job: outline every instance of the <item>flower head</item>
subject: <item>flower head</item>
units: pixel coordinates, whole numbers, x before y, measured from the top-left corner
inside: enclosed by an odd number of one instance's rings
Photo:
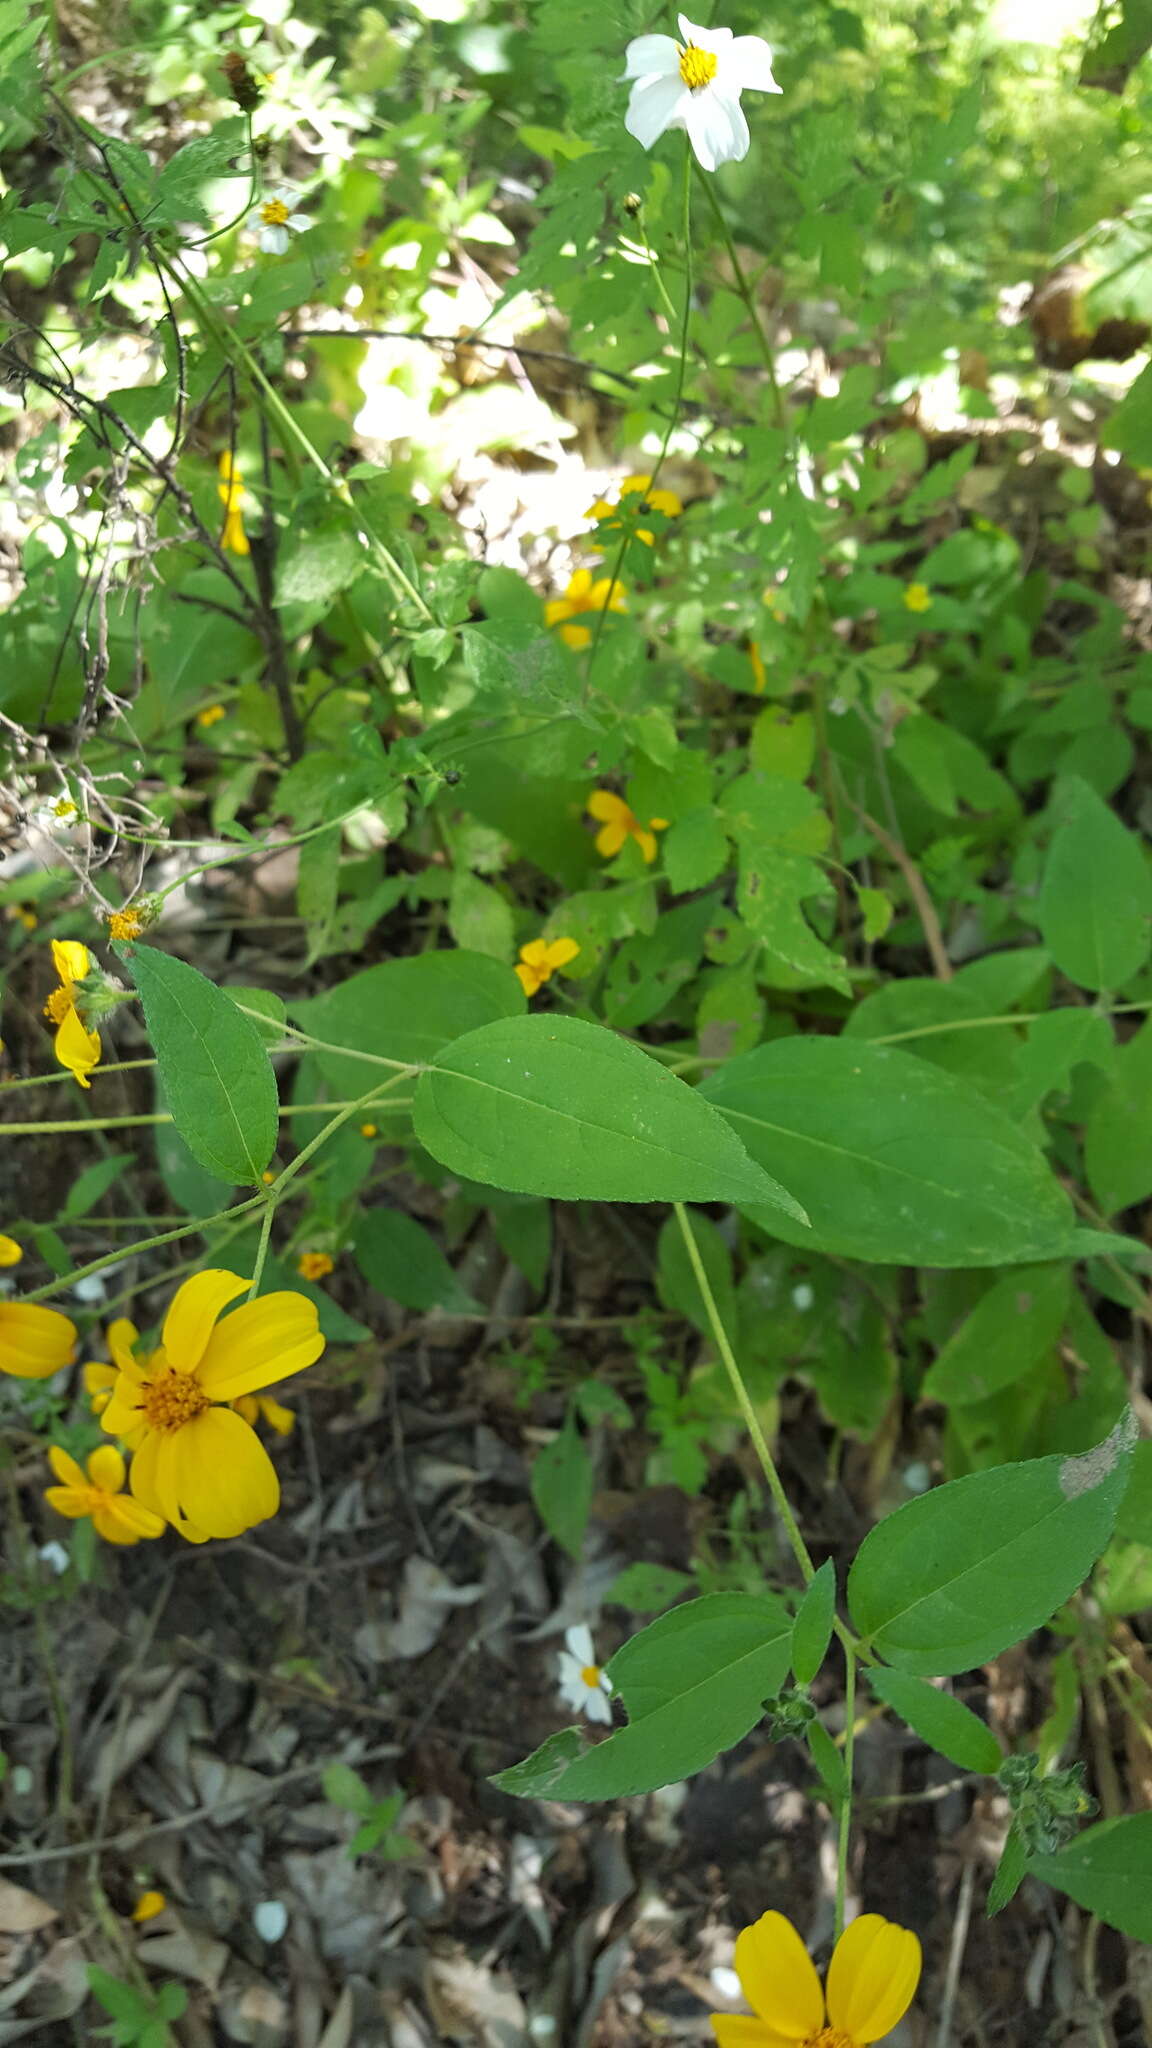
[[[875,1914],[864,1915],[852,1922],[838,1940],[827,1974],[826,1992],[796,1930],[781,1913],[769,1912],[738,1936],[735,1952],[735,1970],[756,2018],[713,2016],[712,2025],[720,2048],[866,2048],[889,2033],[907,2010],[920,1979],[921,1945],[915,1935]]]
[[[16,1377],[36,1380],[49,1378],[72,1361],[77,1335],[75,1325],[59,1311],[34,1302],[0,1301],[0,1371]]]
[[[598,852],[606,858],[614,857],[621,849],[628,838],[634,839],[646,863],[651,864],[656,858],[658,850],[654,832],[667,829],[668,820],[652,817],[645,828],[624,800],[613,792],[595,789],[588,800],[586,811],[601,823],[601,830],[596,834],[595,844]]]
[[[594,1660],[594,1650],[590,1630],[584,1624],[567,1629],[565,1636],[566,1650],[560,1653],[560,1694],[566,1705],[577,1711],[583,1711],[589,1720],[611,1724],[612,1713],[609,1701],[612,1691],[611,1682]]]
[[[203,729],[208,729],[217,723],[225,719],[227,715],[226,707],[218,702],[206,706],[196,714],[196,725]]]
[[[89,1074],[98,1065],[101,1055],[101,1041],[97,1032],[87,1029],[78,1012],[76,998],[76,984],[83,981],[89,973],[91,963],[87,948],[79,942],[52,940],[52,952],[59,983],[45,1002],[44,1013],[58,1026],[53,1047],[58,1061],[70,1071],[82,1087],[90,1088]]]
[[[120,941],[130,941],[140,936],[145,928],[145,918],[139,908],[130,907],[106,913],[109,938]]]
[[[270,194],[254,212],[249,221],[250,229],[258,233],[260,249],[266,253],[281,254],[287,252],[292,234],[308,228],[313,224],[308,216],[291,210],[297,195],[283,188],[277,192]]]
[[[0,1233],[0,1267],[10,1267],[19,1263],[23,1257],[23,1249],[16,1240]]]
[[[131,1917],[134,1922],[142,1924],[156,1917],[167,1909],[167,1898],[163,1892],[152,1888],[141,1893],[134,1906]]]
[[[906,609],[913,613],[923,613],[932,607],[933,599],[927,586],[921,582],[913,582],[905,588],[903,595],[903,603]]]
[[[90,1516],[97,1533],[108,1542],[128,1546],[144,1538],[156,1538],[164,1534],[165,1524],[162,1517],[123,1493],[127,1466],[121,1453],[114,1445],[101,1445],[88,1457],[86,1471],[56,1444],[49,1448],[48,1459],[59,1483],[46,1489],[44,1499],[58,1513],[72,1520]]]
[[[375,1123],[369,1122],[364,1122],[359,1127],[359,1134],[366,1139],[375,1139],[378,1135],[378,1127]]]
[[[226,1316],[222,1313],[250,1284],[226,1270],[208,1269],[180,1285],[167,1311],[160,1344],[149,1356],[136,1356],[137,1332],[129,1321],[117,1320],[108,1331],[108,1344],[119,1370],[112,1396],[101,1417],[102,1427],[132,1449],[131,1486],[134,1497],[192,1541],[235,1536],[275,1513],[280,1501],[276,1472],[255,1432],[231,1404],[314,1363],[325,1349],[314,1302],[293,1291],[276,1292],[247,1302]]]
[[[598,498],[584,516],[595,520],[610,535],[621,535],[632,530],[632,522],[637,514],[654,511],[668,518],[680,517],[684,506],[675,492],[662,488],[651,489],[651,476],[633,475],[624,478],[620,486],[620,498],[617,506]],[[637,539],[649,546],[654,545],[654,533],[649,529],[637,526],[634,530]]]
[[[221,451],[218,461],[218,472],[221,480],[216,489],[225,509],[225,521],[220,543],[224,550],[243,556],[250,554],[250,546],[244,529],[242,512],[243,480],[230,451]]]
[[[734,37],[728,28],[699,28],[682,15],[678,17],[682,43],[660,34],[645,34],[628,43],[624,78],[633,82],[624,126],[647,150],[669,129],[686,128],[692,149],[704,170],[713,171],[722,163],[742,160],[750,146],[749,132],[739,101],[743,89],[780,93],[772,72],[772,50],[761,38],[749,35]]]
[[[313,1282],[325,1277],[334,1270],[334,1259],[325,1251],[305,1251],[297,1258],[297,1271],[302,1278]]]
[[[550,942],[540,939],[532,941],[520,949],[519,962],[515,969],[526,996],[531,997],[550,979],[553,973],[563,968],[579,955],[579,944],[569,938],[561,938]]]
[[[570,579],[563,597],[549,601],[545,608],[545,622],[548,627],[559,625],[561,636],[570,647],[577,650],[585,649],[591,642],[592,634],[587,626],[570,622],[585,614],[605,611],[624,612],[627,608],[624,585],[608,576],[594,578],[590,569],[579,569]]]

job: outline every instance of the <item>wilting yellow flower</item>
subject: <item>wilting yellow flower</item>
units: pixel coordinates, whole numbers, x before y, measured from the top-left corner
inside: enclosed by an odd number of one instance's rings
[[[361,1136],[367,1139],[372,1139],[378,1136],[378,1128],[373,1122],[365,1122],[359,1126],[359,1132]]]
[[[682,514],[683,505],[676,493],[661,487],[651,489],[651,476],[634,475],[624,478],[620,486],[620,499],[617,505],[599,498],[588,510],[585,516],[595,520],[611,535],[624,534],[630,519],[638,513],[651,510],[671,519]],[[651,547],[654,543],[654,535],[650,529],[636,528],[636,538]],[[639,503],[629,504],[628,499],[637,499]]]
[[[158,1349],[138,1360],[134,1350],[139,1338],[133,1324],[119,1319],[108,1329],[108,1344],[119,1370],[113,1395],[101,1418],[103,1428],[132,1449],[131,1484],[133,1495],[193,1542],[236,1536],[277,1512],[280,1486],[274,1467],[253,1429],[229,1404],[312,1365],[325,1349],[314,1302],[289,1290],[250,1300],[227,1316],[222,1313],[250,1283],[227,1270],[208,1269],[181,1284],[168,1308]]]
[[[545,623],[549,628],[559,625],[561,636],[571,648],[578,650],[588,647],[592,638],[590,628],[580,624],[568,623],[583,614],[609,610],[620,613],[627,610],[624,586],[617,580],[604,576],[594,579],[591,570],[579,569],[571,577],[563,597],[548,601],[545,607]]]
[[[924,613],[933,606],[932,596],[927,586],[920,582],[914,582],[905,588],[903,595],[903,603],[906,609],[913,613]]]
[[[562,938],[549,942],[539,938],[520,948],[519,963],[514,970],[521,983],[526,996],[531,997],[551,978],[552,974],[569,964],[580,952],[579,944],[569,938]]]
[[[195,722],[199,727],[208,729],[227,717],[226,707],[218,702],[204,707],[196,716]]]
[[[16,1301],[0,1301],[0,1372],[27,1379],[47,1379],[72,1361],[77,1334],[75,1325],[60,1312],[37,1303]]]
[[[127,1466],[121,1452],[113,1445],[101,1445],[87,1458],[87,1473],[60,1446],[52,1445],[48,1452],[49,1462],[60,1484],[46,1488],[44,1499],[58,1513],[70,1519],[90,1517],[98,1534],[111,1543],[130,1546],[143,1538],[156,1538],[164,1534],[165,1524],[162,1517],[123,1493]]]
[[[220,545],[226,550],[244,557],[250,553],[249,543],[244,529],[242,512],[243,482],[242,475],[235,465],[230,451],[226,450],[219,455],[218,472],[221,480],[218,486],[218,494],[225,508],[225,521]]]
[[[668,821],[661,818],[651,818],[646,829],[622,798],[610,791],[594,790],[585,807],[590,815],[601,822],[601,830],[596,834],[595,844],[598,852],[606,858],[615,857],[629,837],[635,840],[647,864],[656,859],[658,849],[654,833],[667,828]]]
[[[92,1413],[97,1416],[101,1414],[111,1398],[118,1374],[117,1365],[90,1360],[82,1366],[82,1379]]]
[[[328,1253],[320,1251],[308,1251],[300,1254],[296,1263],[296,1269],[300,1276],[309,1281],[317,1281],[334,1271],[334,1261]]]
[[[827,1974],[826,1998],[815,1968],[796,1930],[781,1913],[769,1912],[737,1937],[734,1962],[743,1991],[757,2017],[712,2016],[712,2026],[721,2048],[862,2048],[881,2039],[895,2027],[911,2003],[921,1972],[921,1947],[916,1935],[873,1914],[854,1920],[838,1940]]]
[[[145,922],[139,910],[131,907],[105,914],[110,938],[121,941],[135,940],[145,928]]]
[[[70,1071],[83,1088],[90,1088],[89,1074],[98,1065],[101,1055],[101,1041],[98,1033],[87,1029],[80,1017],[76,1005],[75,985],[89,975],[90,957],[86,948],[81,942],[52,940],[53,959],[60,983],[51,993],[44,1006],[44,1014],[58,1026],[53,1047],[58,1061]]]
[[[264,1420],[278,1435],[287,1436],[294,1430],[296,1419],[295,1413],[268,1395],[246,1395],[231,1404],[247,1423],[253,1425],[259,1420]]]
[[[152,1889],[141,1893],[133,1909],[131,1917],[134,1922],[142,1924],[156,1917],[166,1909],[168,1903],[165,1893]]]
[[[10,1237],[0,1234],[0,1267],[9,1267],[17,1264],[23,1259],[23,1250],[17,1241]]]

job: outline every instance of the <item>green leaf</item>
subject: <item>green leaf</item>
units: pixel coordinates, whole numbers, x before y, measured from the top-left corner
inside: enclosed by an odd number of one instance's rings
[[[60,1221],[74,1221],[88,1214],[109,1190],[127,1166],[133,1163],[133,1155],[129,1153],[119,1153],[97,1161],[80,1173],[69,1192],[60,1214]]]
[[[257,1029],[226,994],[188,964],[153,947],[125,947],[122,953],[138,988],[161,1079],[174,1122],[194,1158],[212,1174],[229,1183],[258,1183],[277,1143],[279,1104],[275,1077]]]
[[[422,1310],[439,1307],[464,1313],[474,1312],[479,1304],[462,1288],[445,1255],[428,1230],[410,1216],[396,1208],[377,1207],[361,1212],[355,1224],[354,1251],[360,1271],[371,1286],[404,1306]]]
[[[694,1582],[689,1574],[661,1565],[641,1562],[628,1566],[613,1580],[603,1596],[606,1604],[620,1605],[634,1612],[658,1613],[691,1588]]]
[[[703,1083],[699,1092],[728,1118],[756,1161],[781,1178],[812,1217],[811,1233],[800,1234],[787,1216],[764,1212],[754,1219],[786,1242],[872,1262],[944,1267],[999,1265],[1061,1256],[1074,1228],[1071,1206],[1040,1153],[1015,1125],[971,1085],[907,1054],[857,1041],[806,1035],[773,1041],[737,1058]]]
[[[555,1732],[527,1758],[492,1777],[489,1782],[511,1795],[526,1798],[549,1798],[558,1780],[573,1761],[588,1752],[589,1746],[582,1731],[575,1728],[566,1728]]]
[[[1116,1535],[1125,1540],[1141,1542],[1152,1548],[1152,1440],[1142,1439],[1134,1446],[1129,1480],[1117,1516]]]
[[[366,1092],[375,1077],[387,1079],[386,1070],[354,1055],[359,1052],[413,1066],[423,1065],[463,1033],[503,1017],[521,1016],[527,1007],[521,986],[510,969],[484,955],[462,951],[434,951],[382,963],[354,975],[318,997],[290,1004],[292,1019],[316,1038],[349,1051],[321,1051],[315,1055],[323,1076],[338,1093],[355,1098]]]
[[[418,1139],[434,1157],[460,1175],[487,1185],[567,1200],[768,1202],[802,1228],[803,1214],[788,1193],[750,1161],[739,1139],[701,1097],[637,1046],[596,1025],[563,1016],[513,1017],[468,1033],[444,1050],[418,1080],[413,1116]]]
[[[714,1594],[675,1608],[630,1639],[606,1668],[631,1722],[569,1765],[555,1781],[548,1796],[560,1799],[595,1800],[645,1792],[690,1776],[742,1739],[763,1713],[763,1700],[777,1693],[787,1673],[792,1625],[783,1603],[769,1595]]]
[[[1049,849],[1038,902],[1040,928],[1046,946],[1063,973],[1083,988],[1112,990],[1121,986],[1147,962],[1152,946],[1152,875],[1139,843],[1089,785],[1076,777],[1057,786],[1060,818]]]
[[[902,1669],[927,1676],[948,1675],[980,1665],[1049,1620],[1058,1607],[1081,1585],[1110,1538],[1127,1479],[1135,1427],[1129,1410],[1106,1441],[1081,1457],[1054,1456],[974,1473],[906,1503],[872,1530],[859,1550],[850,1574],[848,1592],[854,1625],[885,1659]]]
[[[448,906],[449,928],[457,945],[508,964],[513,957],[514,935],[513,913],[509,904],[497,890],[466,869],[454,875]]]
[[[805,1727],[805,1741],[827,1796],[835,1812],[841,1806],[848,1792],[848,1782],[842,1753],[820,1720],[814,1719]]]
[[[867,1682],[874,1695],[888,1706],[933,1749],[964,1770],[994,1775],[1004,1758],[993,1732],[963,1702],[906,1672],[874,1667],[867,1672]]]
[[[542,1520],[552,1536],[573,1557],[580,1557],[591,1506],[594,1478],[592,1463],[571,1407],[557,1436],[539,1452],[532,1467],[531,1484],[533,1499]]]
[[[834,1562],[829,1558],[819,1569],[806,1589],[793,1625],[791,1660],[793,1673],[799,1685],[809,1686],[822,1666],[831,1638],[835,1614],[836,1580]]]
[[[259,987],[228,985],[222,990],[253,1023],[263,1043],[270,1046],[282,1044],[285,1034],[283,1029],[286,1016],[286,1007],[281,997],[273,991]]]
[[[321,1777],[321,1786],[326,1800],[333,1806],[363,1816],[373,1813],[376,1803],[368,1786],[358,1772],[341,1760],[335,1760],[324,1768]]]
[[[285,558],[279,572],[276,602],[278,606],[300,603],[320,607],[353,584],[367,565],[368,558],[360,539],[348,529],[336,528],[325,532],[313,534],[295,544]]]
[[[1144,1943],[1152,1943],[1152,1812],[1142,1812],[1105,1821],[1088,1828],[1055,1855],[1035,1857],[1030,1871],[1072,1898],[1076,1903],[1108,1924]]]
[[[157,1166],[166,1189],[175,1204],[191,1216],[203,1219],[212,1217],[230,1205],[234,1198],[235,1184],[230,1180],[225,1182],[209,1172],[196,1161],[174,1124],[162,1124],[155,1127],[153,1138]],[[156,1110],[162,1112],[168,1107],[162,1088],[158,1084],[155,1097]]]
[[[691,1322],[704,1334],[711,1338],[712,1328],[677,1218],[673,1216],[662,1225],[657,1248],[657,1289],[662,1304]],[[736,1302],[731,1253],[715,1224],[704,1214],[692,1210],[687,1217],[707,1279],[726,1330],[735,1328]]]
[[[926,1398],[953,1405],[980,1402],[1026,1376],[1054,1349],[1070,1309],[1072,1278],[1070,1268],[1064,1263],[1014,1269],[993,1285],[945,1345],[926,1375],[922,1390]]]
[[[1116,1052],[1113,1084],[1098,1096],[1088,1116],[1084,1136],[1084,1160],[1089,1183],[1104,1215],[1110,1216],[1152,1195],[1152,1021],[1148,1022]]]
[[[990,1887],[986,1907],[987,1915],[990,1919],[1004,1909],[1014,1896],[1029,1868],[1028,1853],[1022,1835],[1014,1821],[1007,1835],[999,1863]]]

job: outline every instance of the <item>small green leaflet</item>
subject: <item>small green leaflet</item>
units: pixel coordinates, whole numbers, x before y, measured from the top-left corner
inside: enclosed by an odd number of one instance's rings
[[[275,1077],[257,1027],[242,1014],[230,997],[188,964],[151,946],[131,946],[121,951],[139,990],[161,1080],[176,1128],[197,1162],[227,1184],[257,1184],[276,1147],[279,1103]]]

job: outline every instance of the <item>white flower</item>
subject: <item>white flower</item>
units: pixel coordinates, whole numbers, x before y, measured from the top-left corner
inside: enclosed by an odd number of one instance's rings
[[[565,1637],[566,1650],[560,1653],[560,1693],[565,1704],[577,1711],[583,1711],[590,1720],[610,1724],[613,1717],[609,1700],[612,1690],[611,1682],[594,1660],[594,1651],[591,1633],[587,1626],[582,1625],[567,1629]]]
[[[772,74],[772,50],[761,38],[749,35],[734,37],[728,28],[699,28],[680,14],[681,44],[666,35],[650,34],[634,39],[627,47],[625,79],[634,81],[625,122],[628,132],[648,150],[666,130],[685,128],[696,156],[704,170],[713,171],[722,163],[742,160],[750,146],[749,130],[739,103],[742,89],[781,92]]]
[[[270,194],[254,212],[249,223],[250,228],[259,233],[259,247],[266,253],[282,254],[288,249],[291,234],[308,228],[313,224],[307,215],[290,211],[297,195],[284,188]]]

